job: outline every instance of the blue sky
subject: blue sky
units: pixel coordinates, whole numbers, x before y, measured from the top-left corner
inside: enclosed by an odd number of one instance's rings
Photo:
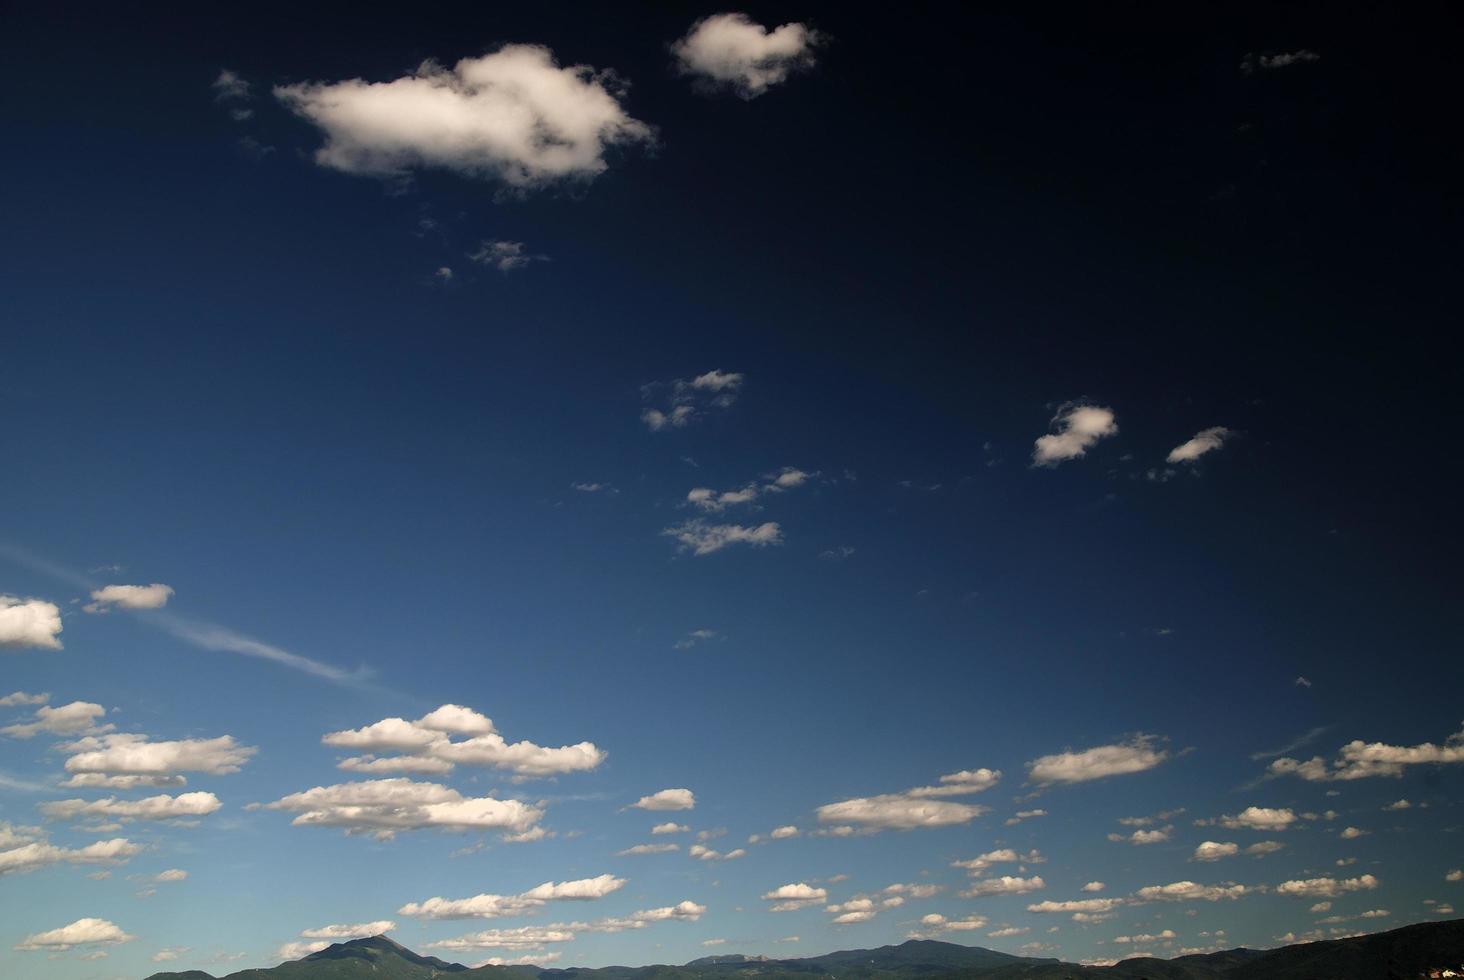
[[[167,965],[225,974],[371,929],[459,962],[650,963],[724,952],[802,955],[927,937],[1076,960],[1287,942],[1449,917],[1459,900],[1460,680],[1447,365],[1427,339],[1445,321],[1454,151],[1414,93],[1448,74],[1420,26],[1411,59],[1369,52],[1370,25],[1239,11],[1227,25],[1022,20],[972,13],[949,25],[873,23],[851,9],[650,10],[642,22],[571,8],[510,12],[458,8],[449,16],[378,23],[93,12],[68,36],[75,70],[45,71],[62,24],[31,10],[6,38],[7,154],[0,407],[10,432],[0,490],[0,973],[63,978],[139,977]]]

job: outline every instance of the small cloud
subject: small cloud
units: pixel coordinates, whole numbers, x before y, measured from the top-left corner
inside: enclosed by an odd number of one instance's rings
[[[784,82],[792,73],[813,66],[814,50],[823,40],[821,35],[801,23],[788,23],[771,30],[752,21],[745,13],[730,12],[713,15],[696,22],[685,36],[671,46],[680,72],[693,77],[704,89],[732,91],[744,99],[750,100],[764,94],[769,87]]]
[[[1303,64],[1314,63],[1322,59],[1320,55],[1308,49],[1300,49],[1294,52],[1273,54],[1261,54],[1249,53],[1242,60],[1240,69],[1243,74],[1250,75],[1259,70],[1264,71],[1275,70]]]
[[[235,72],[225,68],[221,70],[211,85],[215,93],[215,98],[220,101],[243,101],[249,99],[251,92],[251,87],[249,82]]]
[[[820,559],[828,561],[842,561],[851,558],[855,553],[856,549],[852,546],[847,545],[823,551],[819,554]]]
[[[677,540],[682,551],[689,551],[696,556],[708,555],[734,544],[744,544],[759,548],[783,543],[781,527],[777,522],[766,522],[760,525],[710,524],[699,517],[665,529],[661,533]]]
[[[163,608],[174,594],[173,587],[160,583],[155,583],[148,585],[109,585],[91,592],[90,597],[94,601],[83,606],[84,611],[90,613],[105,613],[114,608],[133,610],[151,610]]]
[[[1218,426],[1203,430],[1185,442],[1171,450],[1166,458],[1166,462],[1173,464],[1194,462],[1204,455],[1219,449],[1234,433],[1229,429]]]
[[[1304,676],[1297,676],[1292,684],[1295,686],[1309,688],[1313,686],[1311,681]]]
[[[1067,403],[1060,407],[1052,421],[1055,432],[1040,437],[1034,442],[1033,466],[1054,467],[1067,460],[1081,458],[1097,441],[1116,435],[1119,431],[1113,411],[1109,408],[1080,403]]]
[[[719,637],[718,632],[708,629],[698,629],[689,632],[673,645],[676,650],[689,650],[699,644]]]
[[[526,267],[534,262],[548,261],[547,256],[527,253],[525,243],[503,240],[486,240],[480,243],[478,249],[468,255],[469,259],[475,263],[496,269],[504,274]]]
[[[63,629],[59,606],[53,603],[35,598],[22,598],[0,593],[0,648],[30,648],[58,650],[63,648],[59,636]]]
[[[640,798],[632,807],[650,811],[673,811],[690,810],[695,807],[695,796],[691,790],[684,788],[670,788]]]
[[[700,419],[713,410],[725,410],[735,402],[745,379],[744,374],[714,369],[689,380],[680,378],[665,382],[654,382],[641,386],[642,399],[649,403],[641,412],[641,419],[650,431],[658,432],[685,427]],[[688,457],[681,458],[694,468],[696,463]]]

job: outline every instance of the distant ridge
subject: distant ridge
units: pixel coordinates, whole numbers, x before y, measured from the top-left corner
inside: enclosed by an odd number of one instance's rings
[[[1091,967],[930,940],[918,940],[870,949],[838,951],[808,958],[781,959],[735,954],[704,957],[683,965],[550,969],[533,966],[488,966],[473,968],[416,953],[383,935],[339,943],[301,959],[266,969],[250,969],[229,974],[222,980],[428,980],[446,976],[458,980],[755,980],[1223,980],[1419,980],[1435,970],[1451,969],[1464,974],[1464,919],[1413,925],[1371,935],[1262,950],[1238,949],[1166,959],[1134,957],[1108,967]],[[155,973],[146,980],[219,980],[201,971]]]

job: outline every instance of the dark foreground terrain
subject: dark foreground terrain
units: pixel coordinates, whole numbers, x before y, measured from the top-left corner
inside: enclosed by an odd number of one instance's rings
[[[1242,948],[1165,960],[1138,956],[1107,967],[1087,967],[1046,959],[1020,957],[992,950],[933,941],[911,941],[878,949],[842,951],[811,958],[779,960],[738,956],[712,956],[679,966],[607,967],[592,969],[547,969],[529,966],[471,968],[414,953],[383,935],[340,943],[302,959],[267,969],[250,969],[229,974],[225,980],[418,980],[439,977],[467,980],[770,980],[1004,980],[1366,980],[1398,980],[1464,974],[1464,919],[1415,925],[1361,937],[1301,944],[1263,951]],[[148,980],[217,980],[203,971],[154,973]]]

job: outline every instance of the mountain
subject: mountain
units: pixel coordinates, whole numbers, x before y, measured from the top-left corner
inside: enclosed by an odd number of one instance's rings
[[[878,948],[840,951],[810,958],[777,960],[736,954],[705,957],[684,965],[551,969],[529,966],[472,968],[415,953],[383,935],[340,943],[301,959],[267,969],[251,969],[230,974],[222,980],[501,980],[1415,980],[1445,967],[1464,973],[1464,919],[1460,920],[1420,924],[1360,937],[1295,945],[1264,951],[1241,949],[1183,956],[1170,960],[1137,956],[1106,967],[1090,967],[935,941],[913,941]],[[146,980],[217,980],[201,971],[155,973]]]

